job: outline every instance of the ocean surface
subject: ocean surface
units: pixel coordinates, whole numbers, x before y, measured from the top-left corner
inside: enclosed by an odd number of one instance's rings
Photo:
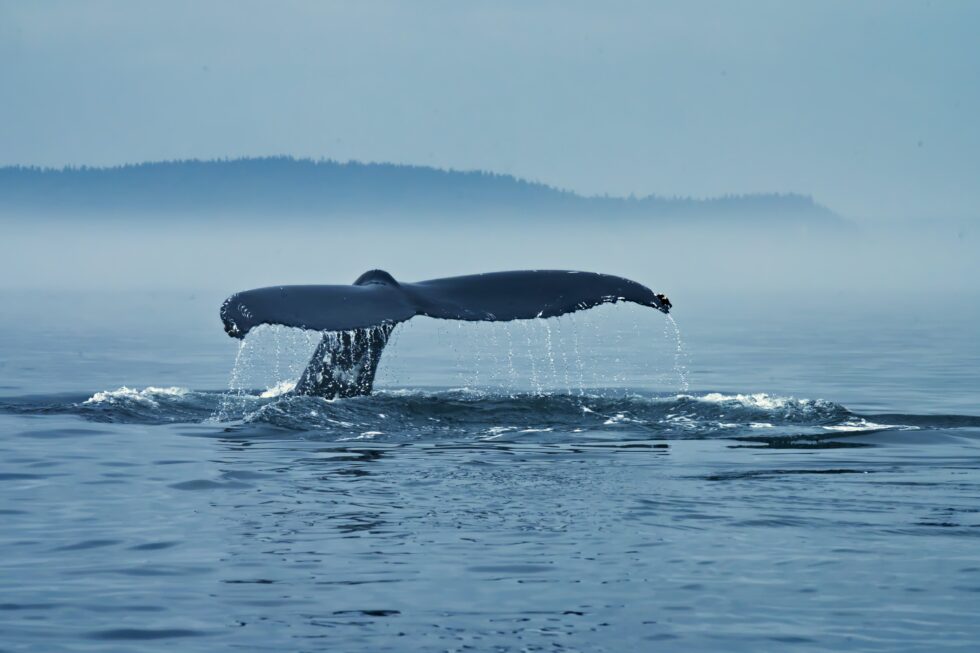
[[[977,651],[980,643],[980,310],[974,298],[928,308],[897,300],[867,301],[674,297],[676,323],[638,306],[611,306],[555,320],[476,326],[418,318],[398,328],[382,362],[375,396],[333,401],[290,395],[286,391],[316,344],[317,335],[289,329],[262,328],[240,344],[224,335],[217,316],[221,292],[47,293],[25,291],[0,292],[0,645],[0,651],[750,651]]]

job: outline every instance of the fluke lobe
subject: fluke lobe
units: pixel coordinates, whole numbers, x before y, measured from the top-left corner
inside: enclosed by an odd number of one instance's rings
[[[220,312],[225,330],[231,337],[242,338],[253,328],[266,323],[326,332],[293,392],[330,398],[370,394],[381,353],[395,325],[416,316],[471,321],[502,321],[553,317],[609,303],[632,302],[668,313],[672,306],[667,297],[629,279],[600,273],[544,270],[498,272],[437,279],[413,283],[400,283],[383,270],[371,270],[361,275],[352,285],[306,285],[269,287],[238,292],[224,301]]]

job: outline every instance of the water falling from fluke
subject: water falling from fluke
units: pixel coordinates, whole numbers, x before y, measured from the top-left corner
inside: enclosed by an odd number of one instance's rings
[[[555,351],[555,337],[547,320],[578,311],[626,302],[667,313],[672,306],[668,298],[635,281],[608,274],[570,270],[515,270],[432,279],[414,283],[399,281],[389,273],[375,268],[359,276],[353,284],[272,286],[238,292],[225,299],[219,311],[226,334],[235,338],[246,338],[250,332],[271,324],[321,332],[317,352],[308,362],[293,393],[328,398],[368,395],[372,392],[376,371],[391,331],[398,325],[419,317],[457,321],[460,332],[464,322],[497,322],[520,321],[530,350],[537,341],[546,347],[546,356],[539,359],[529,351],[531,391],[539,395],[561,385]],[[486,357],[481,350],[488,342],[482,337],[475,347],[468,347],[468,360],[478,360],[472,376],[460,380],[477,385],[493,381],[495,375],[482,373],[483,359],[496,359],[496,350]],[[281,339],[276,336],[274,381],[265,388],[282,386]],[[617,347],[610,358],[617,362],[627,359]],[[608,331],[596,334],[595,343],[605,344]],[[626,376],[613,376],[615,384],[626,380]],[[616,342],[621,342],[622,333],[613,330]],[[456,364],[458,376],[463,377],[463,365]],[[569,386],[566,364],[562,375]]]
[[[675,339],[674,370],[678,380],[680,393],[687,393],[689,390],[689,376],[688,369],[686,365],[686,353],[684,349],[681,333],[679,327],[673,317],[670,314],[666,315],[667,323],[671,327]]]

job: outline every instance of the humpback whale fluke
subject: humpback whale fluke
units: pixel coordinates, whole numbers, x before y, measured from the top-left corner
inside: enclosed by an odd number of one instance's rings
[[[307,285],[270,287],[239,292],[225,300],[220,311],[225,330],[231,337],[242,338],[253,328],[262,324],[274,324],[326,332],[296,387],[295,392],[330,397],[370,394],[382,349],[396,324],[418,315],[435,318],[474,321],[502,321],[553,317],[605,304],[626,301],[668,312],[672,306],[667,298],[634,281],[617,276],[587,272],[543,270],[498,272],[445,278],[412,283],[400,283],[384,270],[371,270],[361,275],[352,285]]]

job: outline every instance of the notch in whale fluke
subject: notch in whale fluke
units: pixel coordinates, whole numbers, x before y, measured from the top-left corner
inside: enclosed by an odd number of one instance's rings
[[[261,324],[275,324],[324,331],[338,331],[395,325],[417,315],[467,321],[502,321],[553,317],[609,303],[624,301],[651,307],[668,314],[672,305],[667,297],[631,280],[611,275],[587,272],[544,270],[498,272],[437,279],[413,283],[401,283],[384,270],[371,270],[361,275],[352,285],[314,285],[276,286],[239,292],[225,300],[221,308],[221,318],[226,332],[233,337],[242,338],[253,328]]]

